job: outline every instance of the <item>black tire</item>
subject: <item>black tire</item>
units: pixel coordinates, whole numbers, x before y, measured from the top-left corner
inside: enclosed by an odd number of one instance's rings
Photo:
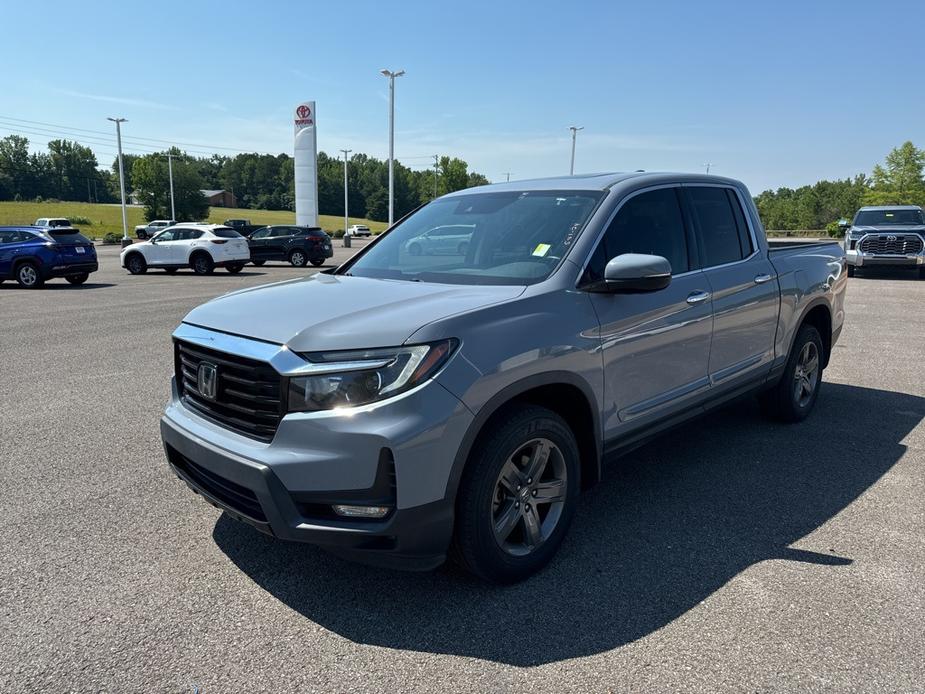
[[[147,273],[147,264],[145,259],[141,253],[137,252],[131,252],[125,259],[125,268],[133,275],[139,275]]]
[[[848,264],[847,269],[847,275],[849,278],[854,277],[856,273],[855,268],[854,266]]]
[[[20,286],[27,289],[35,289],[39,288],[44,284],[44,280],[41,275],[37,266],[29,260],[17,266],[15,273],[15,278]]]
[[[174,267],[166,267],[168,268],[164,268],[165,273],[169,275],[177,274],[178,268]]]
[[[416,243],[412,243],[408,248],[409,254],[413,256],[420,256],[422,253],[422,248],[420,244]]]
[[[324,260],[323,258],[319,258],[317,259],[313,259],[309,262],[315,267],[319,267],[323,265],[324,264]]]
[[[564,538],[574,512],[580,488],[580,468],[578,447],[573,433],[563,419],[550,410],[535,406],[524,406],[508,413],[481,436],[470,455],[458,492],[452,554],[462,566],[483,579],[494,583],[509,584],[523,580],[539,571],[550,561]],[[537,452],[530,446],[542,441],[549,446],[546,459],[536,480],[527,477],[528,469]],[[556,500],[534,503],[538,490],[553,494],[551,484],[560,492]],[[518,484],[505,484],[500,476],[503,470],[512,470]],[[533,517],[537,542],[530,543],[527,516]],[[506,538],[513,543],[498,539],[498,527],[508,527]],[[523,462],[523,468],[516,465],[515,460]],[[510,524],[503,521],[516,517]]]
[[[805,324],[801,326],[794,342],[783,374],[779,382],[772,389],[762,392],[759,396],[759,401],[765,415],[775,420],[792,423],[802,421],[810,414],[817,399],[822,383],[824,347],[819,331],[812,325]],[[804,368],[807,355],[811,358],[815,356],[815,367],[811,369]]]
[[[231,274],[236,274],[242,271],[244,267],[244,263],[237,263],[235,264],[230,264],[226,266],[226,270]]]
[[[66,280],[73,285],[81,285],[85,283],[89,277],[89,273],[84,272],[79,274],[66,276]]]
[[[264,265],[266,261],[267,260],[260,259],[262,260],[255,260],[251,261],[254,266],[258,266],[259,267]]]
[[[308,255],[304,250],[298,249],[294,249],[289,254],[288,259],[292,266],[297,267],[304,267],[308,261]]]
[[[211,256],[206,252],[200,251],[192,255],[190,259],[190,266],[197,275],[208,275],[213,273],[214,269],[214,262]]]

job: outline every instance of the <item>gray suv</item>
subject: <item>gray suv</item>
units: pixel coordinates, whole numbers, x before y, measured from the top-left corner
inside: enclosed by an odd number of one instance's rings
[[[437,199],[398,223],[334,271],[224,295],[191,311],[174,333],[175,377],[161,432],[169,464],[188,486],[227,514],[279,539],[312,542],[349,557],[401,568],[430,569],[442,563],[450,551],[464,566],[486,580],[509,584],[544,567],[562,543],[582,491],[601,479],[603,462],[665,429],[746,393],[758,393],[765,412],[780,420],[798,422],[810,413],[820,390],[821,376],[844,322],[845,256],[838,243],[792,244],[770,249],[747,188],[735,180],[703,175],[631,173],[573,177],[503,184],[462,191]],[[414,243],[444,229],[465,230],[466,241],[434,254],[413,253]]]

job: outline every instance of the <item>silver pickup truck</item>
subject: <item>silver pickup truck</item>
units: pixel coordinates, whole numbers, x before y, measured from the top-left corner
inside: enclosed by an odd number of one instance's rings
[[[756,393],[766,414],[793,423],[810,415],[845,314],[846,257],[839,243],[788,244],[770,249],[748,190],[739,181],[706,175],[631,173],[570,177],[500,184],[451,193],[414,212],[334,271],[229,294],[190,311],[174,334],[175,373],[171,398],[160,424],[164,448],[173,471],[192,489],[229,515],[279,539],[307,541],[357,559],[404,568],[428,569],[441,564],[449,552],[481,578],[501,584],[521,580],[542,568],[559,548],[575,511],[579,493],[601,479],[604,462],[666,429],[748,393]],[[453,253],[411,253],[412,243],[443,227],[466,234]]]
[[[917,268],[920,279],[925,279],[925,215],[919,206],[869,206],[859,209],[852,222],[843,221],[839,224],[845,232],[844,245],[848,263],[848,274],[853,277],[858,268],[885,267]]]

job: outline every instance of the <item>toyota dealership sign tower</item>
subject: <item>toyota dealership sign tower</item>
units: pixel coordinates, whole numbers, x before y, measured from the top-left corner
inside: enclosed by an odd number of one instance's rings
[[[295,109],[294,128],[294,175],[296,224],[300,226],[318,226],[318,187],[317,164],[316,114],[314,101],[300,103]]]

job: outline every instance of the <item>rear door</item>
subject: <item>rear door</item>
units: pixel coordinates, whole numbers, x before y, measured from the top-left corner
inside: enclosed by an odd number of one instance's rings
[[[583,283],[602,280],[607,261],[623,253],[641,253],[659,255],[668,259],[672,268],[672,282],[661,291],[633,294],[589,293],[601,325],[605,394],[604,432],[607,439],[695,404],[708,390],[708,367],[712,326],[712,309],[708,281],[698,267],[690,233],[682,214],[677,185],[643,190],[634,194],[622,203],[586,267]]]
[[[711,288],[714,314],[712,344],[709,367],[711,384],[717,388],[732,387],[745,381],[765,376],[771,366],[779,308],[779,289],[775,269],[758,245],[756,231],[747,219],[741,195],[733,186],[690,184],[683,188],[696,233],[701,265]]]

